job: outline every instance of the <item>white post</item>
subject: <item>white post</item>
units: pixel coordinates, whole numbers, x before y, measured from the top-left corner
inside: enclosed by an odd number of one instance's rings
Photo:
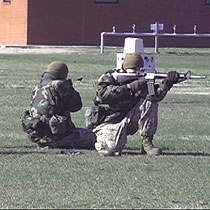
[[[155,22],[155,53],[158,53],[159,43],[159,35],[158,37],[159,30],[159,26],[158,22]]]
[[[104,52],[104,32],[102,32],[101,35],[101,54],[105,53]]]

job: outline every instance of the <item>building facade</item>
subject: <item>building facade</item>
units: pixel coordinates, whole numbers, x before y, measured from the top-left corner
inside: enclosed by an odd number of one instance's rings
[[[197,33],[210,33],[210,24],[207,23],[210,18],[210,0],[0,0],[0,45],[100,45],[100,34],[104,31],[112,31],[112,27],[115,26],[117,32],[132,32],[132,25],[135,24],[136,28],[136,32],[151,32],[150,27],[150,23],[159,22],[164,24],[164,28],[163,32],[173,33],[173,26],[176,25],[176,33],[193,33],[193,26],[197,25]],[[210,47],[210,38],[186,38],[181,37],[177,38],[161,38],[160,42],[160,46],[165,47]],[[105,45],[121,46],[125,37],[105,37]],[[145,38],[145,46],[153,46],[154,42],[154,38]]]

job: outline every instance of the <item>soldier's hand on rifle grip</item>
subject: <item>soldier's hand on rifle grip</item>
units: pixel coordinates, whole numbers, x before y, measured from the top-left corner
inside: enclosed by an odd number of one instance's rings
[[[179,76],[180,77],[178,72],[174,71],[170,71],[169,73],[168,71],[167,77],[163,82],[165,86],[169,89],[174,85],[172,84],[176,84],[179,80]]]

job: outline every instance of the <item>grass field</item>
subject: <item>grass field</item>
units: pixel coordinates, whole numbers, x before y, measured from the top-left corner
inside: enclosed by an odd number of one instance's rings
[[[210,209],[210,79],[210,49],[160,49],[160,54],[157,55],[157,66],[159,71],[166,72],[172,70],[177,70],[181,72],[185,72],[190,69],[193,74],[200,74],[208,76],[206,80],[191,80],[175,86],[161,103],[159,113],[159,126],[155,144],[163,149],[163,155],[156,157],[148,157],[139,153],[139,135],[130,136],[127,147],[121,157],[112,157],[102,158],[94,151],[83,151],[82,155],[76,156],[60,155],[60,150],[41,150],[28,141],[27,137],[22,131],[19,119],[24,110],[29,107],[31,92],[47,65],[54,60],[60,60],[66,62],[70,68],[70,75],[75,82],[74,86],[81,94],[83,101],[84,108],[72,116],[77,126],[85,127],[84,116],[86,108],[92,105],[92,100],[95,92],[97,79],[105,70],[115,67],[116,49],[107,49],[105,54],[101,55],[99,48],[70,48],[66,52],[55,51],[46,53],[23,50],[17,53],[13,51],[5,53],[4,49],[0,51],[0,160],[1,167],[0,174],[0,208],[6,209],[47,208],[100,209],[112,208],[125,209],[143,208],[148,209],[169,208]],[[75,81],[82,76],[83,82]]]

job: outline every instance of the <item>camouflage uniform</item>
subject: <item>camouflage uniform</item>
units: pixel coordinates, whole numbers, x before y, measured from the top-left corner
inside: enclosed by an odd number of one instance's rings
[[[79,111],[82,107],[82,103],[80,95],[73,87],[71,80],[66,79],[68,72],[68,68],[64,63],[60,62],[52,62],[48,67],[47,71],[43,74],[39,83],[35,88],[32,94],[31,99],[31,109],[22,118],[22,124],[24,129],[27,133],[31,141],[37,143],[40,147],[61,148],[85,148],[90,149],[94,148],[95,136],[91,130],[82,128],[76,128],[74,124],[71,119],[70,112],[74,112]]]
[[[112,77],[112,73],[117,70],[111,70],[102,75],[99,79],[95,100],[94,101],[96,105],[106,107],[103,118],[93,130],[97,137],[97,141],[95,145],[97,151],[103,155],[109,155],[120,154],[122,150],[127,142],[127,136],[132,135],[138,131],[140,133],[142,144],[142,152],[151,155],[158,155],[161,151],[157,148],[154,147],[152,142],[154,134],[156,133],[158,121],[158,102],[162,100],[166,95],[168,91],[172,86],[165,82],[164,85],[155,85],[155,96],[148,96],[147,84],[145,79],[143,77],[141,80],[129,81],[127,83],[121,84]],[[130,63],[138,67],[142,64],[135,61]],[[128,66],[131,66],[128,61]],[[139,56],[137,56],[138,60]]]

